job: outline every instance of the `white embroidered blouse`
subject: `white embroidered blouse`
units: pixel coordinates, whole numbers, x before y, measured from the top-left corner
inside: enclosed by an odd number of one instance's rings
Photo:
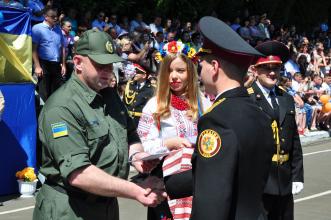
[[[143,109],[142,113],[137,130],[144,148],[144,151],[153,154],[168,152],[168,148],[163,144],[163,140],[169,138],[178,136],[179,137],[187,138],[191,140],[197,136],[197,120],[193,121],[186,116],[186,111],[181,111],[170,106],[170,110],[171,114],[168,118],[161,118],[160,124],[159,128],[153,117],[153,113],[155,113],[157,109],[157,102],[155,96],[148,101],[146,105]],[[208,99],[201,95],[201,102],[200,106],[202,112],[206,111],[211,105],[211,103]]]

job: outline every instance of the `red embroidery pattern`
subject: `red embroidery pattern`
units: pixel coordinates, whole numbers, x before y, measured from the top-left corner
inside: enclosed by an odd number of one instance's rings
[[[181,111],[187,110],[189,109],[189,105],[186,101],[179,97],[173,94],[171,96],[171,106]]]
[[[180,113],[181,112],[175,111],[172,112],[172,113],[177,123],[176,122],[177,134],[178,136],[183,138],[184,137],[188,134],[185,123],[183,117]]]
[[[154,122],[153,116],[151,115],[146,114],[142,114],[142,115],[139,122],[139,129],[138,127],[137,132],[140,138],[141,137],[146,138],[148,136],[150,129],[151,126]]]

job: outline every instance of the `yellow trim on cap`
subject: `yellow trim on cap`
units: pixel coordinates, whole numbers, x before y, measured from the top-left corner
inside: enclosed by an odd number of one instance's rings
[[[268,61],[260,62],[254,65],[256,67],[263,64],[282,64],[282,61],[271,60],[273,61]]]
[[[204,48],[200,48],[198,52],[198,53],[202,52],[200,53],[212,53],[212,50],[210,49]]]

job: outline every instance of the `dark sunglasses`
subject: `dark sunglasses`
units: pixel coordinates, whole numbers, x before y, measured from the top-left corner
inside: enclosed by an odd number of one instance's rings
[[[271,72],[280,72],[281,68],[281,66],[274,66],[264,65],[260,65],[256,68],[258,68],[264,71]]]

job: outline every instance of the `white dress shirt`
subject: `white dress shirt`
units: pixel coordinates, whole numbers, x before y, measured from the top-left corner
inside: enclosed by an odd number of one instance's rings
[[[274,93],[275,91],[274,87],[273,89],[269,89],[261,85],[257,79],[256,83],[262,92],[264,96],[270,105],[272,109],[273,108],[270,95],[270,91],[273,90]],[[276,99],[276,101],[279,105],[278,101],[277,96],[275,97]]]

